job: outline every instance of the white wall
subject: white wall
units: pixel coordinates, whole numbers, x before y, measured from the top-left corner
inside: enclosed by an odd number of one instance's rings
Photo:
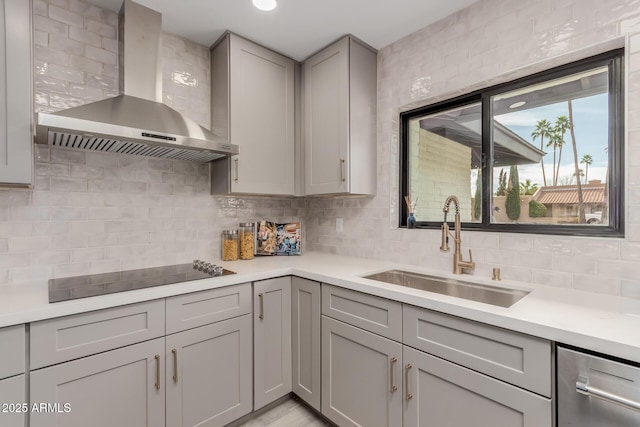
[[[379,51],[378,60],[378,189],[376,197],[369,199],[309,199],[307,246],[322,251],[398,261],[443,270],[451,269],[451,254],[439,253],[439,230],[398,230],[398,174],[399,112],[533,73],[617,47],[625,46],[627,55],[626,123],[626,239],[565,237],[464,231],[462,249],[472,248],[477,266],[474,274],[490,277],[492,267],[501,267],[503,278],[640,298],[640,3],[634,0],[481,0],[471,6],[408,36]],[[335,217],[345,217],[344,234],[335,234]]]
[[[239,222],[256,218],[272,218],[278,221],[298,221],[304,212],[305,200],[226,197],[209,196],[208,165],[190,162],[68,150],[38,146],[36,150],[36,176],[34,190],[0,188],[0,284],[19,284],[53,278],[189,262],[196,258],[214,261],[220,258],[220,235],[222,229],[237,228]],[[43,112],[51,112],[117,95],[119,86],[117,60],[117,14],[78,0],[34,0],[35,110]],[[166,103],[208,128],[210,119],[209,48],[166,33],[163,37],[163,98]]]

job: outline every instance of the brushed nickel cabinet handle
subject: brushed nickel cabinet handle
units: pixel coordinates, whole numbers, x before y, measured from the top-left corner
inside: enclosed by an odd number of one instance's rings
[[[408,363],[405,367],[405,381],[406,395],[405,397],[407,401],[411,400],[413,397],[409,390],[409,371],[412,367],[412,365]]]
[[[341,180],[343,182],[347,181],[346,180],[345,175],[345,159],[340,159]]]
[[[261,294],[258,294],[259,300],[259,319],[262,320],[264,319],[264,314],[263,297],[263,293],[259,293]]]
[[[176,349],[172,349],[172,351],[174,358],[174,372],[173,379],[176,384],[178,381],[178,358],[177,351]]]
[[[395,385],[394,376],[394,366],[397,361],[397,357],[392,357],[390,360],[390,385],[391,383],[390,392],[392,393],[396,391],[397,391],[397,386]]]
[[[156,379],[155,388],[158,390],[160,390],[160,355],[155,355],[156,365]]]
[[[239,171],[238,167],[239,159],[235,158],[237,159],[234,159],[235,165],[235,177],[234,181],[239,181]]]

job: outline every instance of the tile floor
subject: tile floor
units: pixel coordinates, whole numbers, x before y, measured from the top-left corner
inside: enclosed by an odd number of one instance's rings
[[[237,427],[318,427],[329,426],[330,424],[319,418],[310,410],[298,401],[290,399],[273,408],[257,417],[242,424]]]

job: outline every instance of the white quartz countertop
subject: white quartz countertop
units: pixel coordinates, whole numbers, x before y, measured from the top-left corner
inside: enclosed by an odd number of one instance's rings
[[[497,282],[471,275],[457,276],[395,263],[310,252],[298,257],[261,257],[250,261],[216,262],[238,274],[118,293],[63,302],[49,303],[47,284],[0,286],[0,327],[41,320],[225,286],[288,275],[293,275],[374,295],[536,336],[634,361],[640,363],[640,300],[516,282],[505,280]],[[452,277],[477,283],[530,290],[532,292],[509,308],[501,307],[361,278],[368,274],[390,269],[401,269],[445,277]]]

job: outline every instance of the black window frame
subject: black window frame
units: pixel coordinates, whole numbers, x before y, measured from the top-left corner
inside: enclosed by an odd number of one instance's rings
[[[482,221],[477,223],[469,222],[462,222],[462,229],[482,231],[595,237],[624,237],[625,186],[624,159],[624,97],[624,49],[621,48],[537,73],[528,76],[415,109],[400,113],[399,158],[400,174],[398,208],[400,227],[406,227],[408,212],[403,197],[408,194],[409,164],[409,124],[412,118],[429,115],[475,103],[481,103],[482,132]],[[607,226],[579,225],[533,224],[491,223],[490,209],[492,198],[492,171],[493,157],[491,140],[492,122],[492,107],[491,98],[497,95],[607,65],[609,72],[608,87],[609,105],[609,148],[608,152],[609,222]],[[442,223],[434,221],[417,221],[416,228],[439,229]]]

